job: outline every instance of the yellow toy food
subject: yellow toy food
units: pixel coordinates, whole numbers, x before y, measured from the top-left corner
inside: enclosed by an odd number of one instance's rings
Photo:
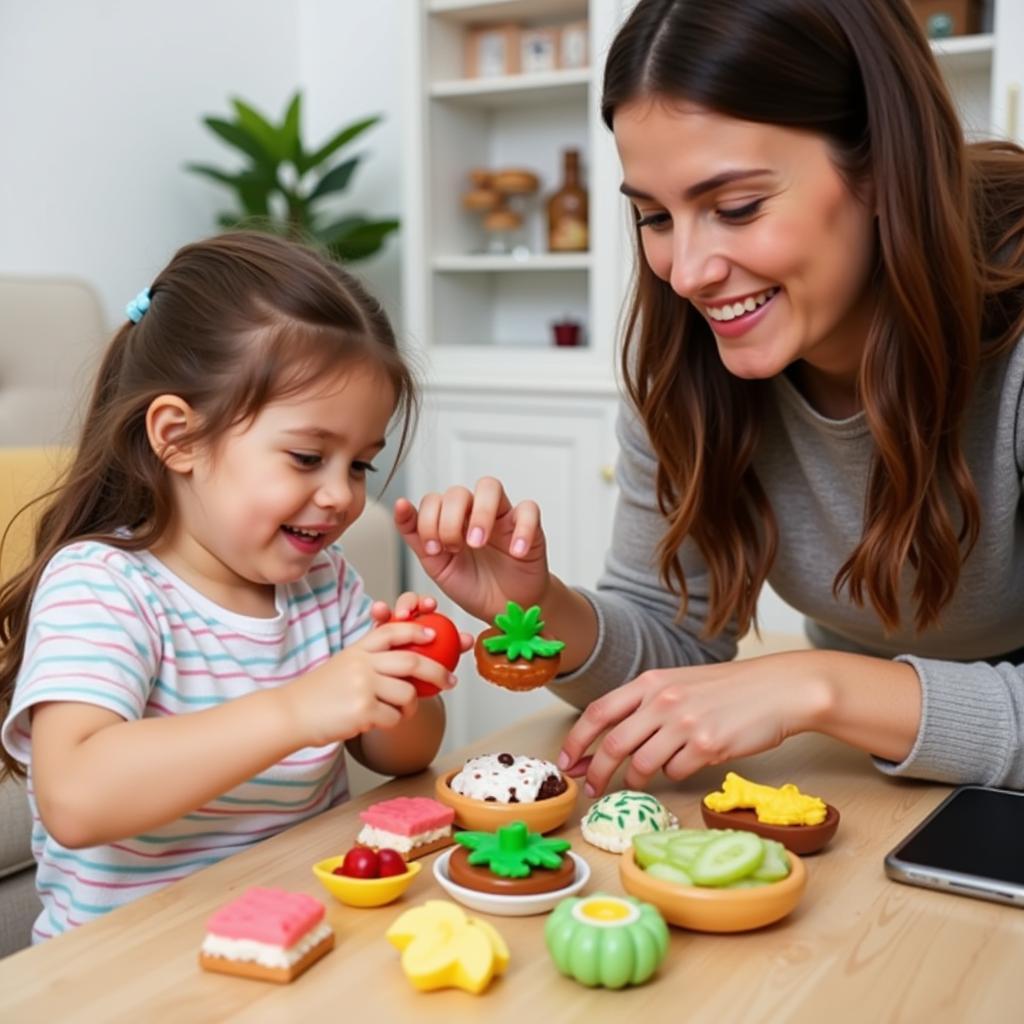
[[[758,784],[745,779],[730,771],[726,776],[721,791],[708,794],[704,799],[704,803],[710,810],[722,813],[741,808],[754,810],[759,822],[776,825],[818,825],[826,819],[827,809],[825,802],[819,798],[802,794],[794,784],[789,783],[777,788]]]
[[[507,945],[496,929],[487,922],[468,916],[454,903],[441,900],[431,900],[404,913],[387,929],[386,938],[403,953],[401,963],[404,972],[417,989],[425,991],[448,987],[458,987],[475,994],[483,993],[494,976],[502,974],[508,966],[510,955]]]

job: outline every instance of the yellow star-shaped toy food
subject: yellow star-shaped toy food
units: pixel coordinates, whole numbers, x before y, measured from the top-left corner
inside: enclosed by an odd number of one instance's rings
[[[483,993],[495,975],[503,974],[509,962],[509,950],[501,935],[487,922],[467,916],[459,907],[449,901],[431,900],[402,914],[387,931],[386,937],[402,954],[401,964],[404,972],[416,988],[425,991],[448,987],[457,987],[475,994]]]

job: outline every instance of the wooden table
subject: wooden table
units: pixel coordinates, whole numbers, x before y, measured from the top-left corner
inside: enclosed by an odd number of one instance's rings
[[[874,770],[867,757],[817,736],[803,736],[778,750],[728,766],[770,785],[791,781],[839,806],[844,817],[828,850],[808,860],[809,886],[798,909],[780,924],[752,933],[713,936],[673,929],[669,955],[655,979],[643,987],[615,992],[586,989],[559,975],[545,954],[542,918],[492,918],[513,951],[509,970],[480,998],[458,990],[419,994],[406,980],[384,932],[401,911],[428,898],[444,898],[427,866],[401,901],[381,909],[357,910],[331,901],[312,876],[310,864],[348,848],[358,828],[357,812],[373,800],[404,794],[433,794],[434,772],[394,782],[75,931],[0,961],[0,1021],[71,1021],[193,1024],[202,1021],[334,1021],[385,1024],[476,1021],[555,1024],[584,1021],[811,1022],[1022,1021],[1021,973],[1024,962],[1024,914],[1018,909],[899,885],[885,879],[883,855],[947,793],[949,787],[887,780]],[[195,964],[206,918],[218,906],[250,885],[280,886],[324,897],[337,937],[336,949],[293,984],[280,986],[203,972]],[[556,707],[440,760],[435,771],[444,772],[472,753],[508,751],[554,757],[572,715]],[[708,769],[680,785],[659,781],[653,788],[687,827],[700,826],[699,798],[719,785],[725,769]],[[588,891],[620,892],[616,859],[579,839],[578,819],[587,804],[583,798],[564,833],[594,869]]]

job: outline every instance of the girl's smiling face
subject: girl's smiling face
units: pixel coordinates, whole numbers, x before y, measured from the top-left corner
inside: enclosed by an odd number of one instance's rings
[[[176,514],[170,535],[153,551],[175,571],[203,593],[224,606],[247,614],[273,614],[273,585],[295,581],[307,572],[316,554],[337,540],[365,508],[366,478],[382,448],[394,406],[392,386],[382,370],[360,365],[298,394],[267,404],[252,421],[237,426],[192,459],[189,473],[175,474]]]
[[[854,385],[874,305],[868,287],[875,256],[874,218],[870,204],[853,193],[834,163],[827,141],[808,132],[724,117],[694,104],[644,97],[615,109],[614,132],[624,174],[623,192],[632,199],[637,214],[644,256],[652,271],[709,322],[724,366],[739,378],[760,379],[775,376],[796,360],[802,360],[836,384]]]

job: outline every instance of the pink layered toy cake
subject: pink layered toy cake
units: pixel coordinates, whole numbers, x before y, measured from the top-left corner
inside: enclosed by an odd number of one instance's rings
[[[249,888],[238,898],[217,910],[207,922],[207,931],[199,955],[200,966],[206,970],[283,983],[290,982],[334,947],[334,932],[324,919],[325,909],[321,902],[306,894],[266,888]]]
[[[400,797],[375,803],[358,814],[364,824],[356,839],[356,843],[376,849],[387,848],[396,850],[408,861],[453,844],[452,827],[455,814],[452,809],[431,798],[421,797]]]

